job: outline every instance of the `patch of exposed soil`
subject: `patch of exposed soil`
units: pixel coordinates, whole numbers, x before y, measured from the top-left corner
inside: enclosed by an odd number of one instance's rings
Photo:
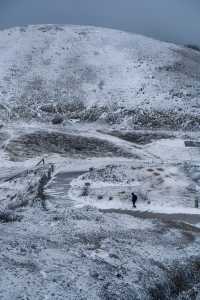
[[[22,160],[26,158],[30,158],[48,153],[57,153],[61,155],[75,157],[97,157],[101,156],[106,157],[112,156],[123,157],[132,157],[132,155],[119,147],[105,140],[94,138],[62,133],[58,132],[53,132],[39,131],[29,134],[22,135],[14,139],[10,140],[10,141],[5,147],[5,149],[9,154],[11,160]]]
[[[114,131],[105,132],[108,134],[122,139],[126,141],[142,145],[145,145],[150,143],[154,141],[154,140],[167,139],[173,138],[176,137],[172,134],[170,134],[162,132],[150,132],[132,131],[124,131],[112,130]]]

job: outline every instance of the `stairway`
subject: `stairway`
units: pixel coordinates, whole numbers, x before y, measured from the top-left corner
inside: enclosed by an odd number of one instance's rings
[[[51,210],[56,210],[56,211],[65,209],[73,206],[73,201],[68,195],[68,193],[70,186],[71,181],[84,173],[85,172],[76,171],[78,172],[67,172],[57,173],[47,186],[45,190],[45,198],[47,202],[47,207]]]

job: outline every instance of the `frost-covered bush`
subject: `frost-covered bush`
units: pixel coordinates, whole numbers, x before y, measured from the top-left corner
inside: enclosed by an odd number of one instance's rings
[[[83,187],[81,195],[81,196],[85,197],[83,196],[88,196],[89,195],[89,191],[90,183],[88,182],[87,181]]]

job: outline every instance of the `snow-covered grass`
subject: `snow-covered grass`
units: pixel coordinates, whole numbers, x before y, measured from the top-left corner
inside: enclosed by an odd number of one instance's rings
[[[199,209],[194,209],[194,200],[199,195],[200,169],[192,164],[198,164],[199,149],[185,149],[184,139],[199,139],[199,132],[169,132],[162,134],[149,130],[148,144],[143,136],[148,132],[141,130],[136,132],[146,142],[137,144],[107,134],[112,130],[126,130],[133,127],[166,128],[197,128],[199,124],[199,106],[200,86],[199,53],[182,47],[112,30],[89,27],[45,25],[11,29],[0,32],[1,45],[0,50],[0,122],[10,119],[0,130],[0,208],[14,210],[19,218],[10,218],[9,214],[2,217],[14,223],[0,224],[0,266],[1,270],[0,289],[2,300],[22,297],[31,299],[108,299],[169,300],[177,298],[183,290],[190,295],[190,291],[199,279]],[[19,178],[3,183],[4,178],[34,167],[41,158],[45,158],[45,163],[55,163],[55,176],[49,184],[42,202],[36,201],[38,184],[43,173],[25,173]],[[59,137],[70,135],[83,138],[89,143],[91,139],[97,141],[95,156],[86,150],[84,157],[79,149],[75,149],[76,143],[65,145],[69,155],[64,157],[59,151],[63,143]],[[116,151],[102,156],[102,143],[113,145],[132,155],[117,158]],[[51,121],[55,113],[63,114],[63,124],[53,126]],[[131,195],[132,190],[138,195],[137,210],[132,210]],[[19,202],[15,203],[15,195],[24,195]],[[94,123],[81,123],[76,120],[99,121]],[[32,151],[29,159],[22,153],[26,151]],[[80,151],[76,157],[72,155],[75,150]],[[15,161],[9,161],[15,151]],[[113,124],[111,129],[106,122]],[[39,131],[47,134],[38,135]]]
[[[184,47],[158,41],[141,36],[109,29],[79,26],[69,26],[40,25],[23,28],[17,28],[0,31],[0,38],[3,45],[0,49],[0,107],[0,118],[5,119],[11,118],[40,119],[51,119],[52,113],[44,112],[41,108],[45,105],[49,105],[64,114],[69,119],[94,119],[99,119],[114,123],[123,123],[123,126],[131,126],[136,123],[140,126],[162,127],[168,124],[167,120],[171,119],[169,126],[173,128],[187,127],[191,128],[198,127],[200,123],[198,119],[200,89],[199,79],[199,63],[200,53]]]
[[[6,133],[10,137],[6,144],[15,137],[23,134],[30,135],[40,128],[45,132],[61,133],[68,132],[72,134],[84,136],[89,139],[94,137],[100,141],[107,141],[134,155],[133,158],[111,157],[101,157],[101,152],[98,157],[85,156],[84,160],[81,156],[76,158],[68,157],[67,159],[59,154],[53,153],[45,154],[41,153],[37,156],[24,161],[10,161],[5,151],[6,147],[1,150],[1,167],[0,173],[1,178],[34,166],[43,156],[47,163],[56,163],[56,173],[63,172],[83,171],[94,170],[87,174],[82,176],[84,180],[77,180],[72,183],[73,198],[76,198],[77,204],[90,204],[102,208],[111,208],[130,209],[132,205],[131,202],[131,191],[137,192],[138,198],[137,208],[144,212],[144,210],[170,213],[180,212],[187,213],[187,212],[198,213],[198,210],[194,209],[194,202],[198,194],[198,184],[194,181],[199,179],[199,169],[192,170],[189,164],[194,164],[198,163],[199,150],[196,148],[191,149],[185,148],[184,141],[185,134],[181,133],[179,139],[179,133],[171,133],[175,136],[171,139],[162,139],[149,142],[147,145],[138,145],[104,133],[95,131],[91,124],[79,125],[64,125],[56,127],[38,123],[30,123],[25,128],[23,123],[13,124],[9,125],[1,131]],[[82,192],[85,182],[90,182],[90,192],[87,198],[80,196]],[[198,134],[190,138],[197,139]],[[144,132],[140,131],[141,137]]]
[[[57,131],[83,135],[109,141],[115,145],[133,154],[137,154],[139,158],[106,157],[66,158],[54,153],[45,156],[45,163],[55,163],[55,176],[46,191],[46,210],[42,209],[39,202],[16,210],[17,215],[11,218],[15,223],[0,224],[2,234],[0,252],[2,256],[1,267],[6,276],[2,277],[0,284],[4,299],[9,299],[14,294],[21,295],[23,288],[30,299],[46,296],[61,299],[69,298],[74,299],[108,299],[112,294],[114,299],[131,299],[136,297],[141,300],[154,299],[156,295],[163,299],[171,299],[171,293],[177,295],[182,291],[179,287],[179,276],[182,281],[192,287],[195,281],[194,276],[193,265],[198,266],[199,233],[198,225],[194,227],[189,221],[181,224],[172,218],[174,222],[168,223],[156,216],[154,212],[172,214],[176,213],[195,214],[200,212],[190,207],[191,202],[186,196],[182,198],[182,194],[193,180],[189,175],[191,170],[186,168],[182,162],[186,162],[188,158],[184,153],[174,163],[173,156],[173,146],[175,152],[182,149],[184,143],[176,142],[176,136],[173,140],[167,139],[167,145],[171,150],[167,157],[162,150],[163,140],[152,142],[148,146],[138,145],[98,132],[91,125],[70,127],[62,126],[54,129],[42,124],[41,129],[53,132]],[[42,158],[39,154],[29,160],[12,162],[6,156],[4,147],[1,152],[3,170],[1,172],[2,176],[34,165]],[[19,123],[14,125],[8,124],[7,133],[12,137],[31,133],[37,131],[41,124],[31,124],[23,129],[23,125]],[[0,185],[5,196],[8,188],[10,194],[24,189],[32,178],[27,176],[11,184],[4,184]],[[146,219],[132,215],[132,206],[130,194],[133,189],[139,196],[137,207],[140,212],[149,211],[154,213],[155,217],[151,221],[151,215]],[[90,183],[87,196],[81,196],[86,183]],[[81,177],[75,179],[77,171],[86,171]],[[98,210],[103,209],[116,208],[108,213]],[[69,193],[70,180],[74,178]],[[41,281],[46,287],[41,289]],[[3,217],[10,220],[9,215]],[[5,291],[4,286],[10,287]],[[163,289],[157,287],[158,283]],[[18,265],[13,269],[13,264]],[[189,197],[193,192],[189,191]],[[151,203],[147,203],[150,197]]]
[[[195,209],[195,200],[198,194],[197,190],[191,190],[191,186],[193,186],[193,181],[185,172],[183,166],[163,165],[148,167],[135,166],[134,162],[128,161],[121,164],[111,164],[99,169],[93,169],[72,182],[71,196],[74,197],[79,204],[88,204],[93,205],[99,208],[105,208],[132,209],[131,192],[135,192],[138,196],[137,208],[142,211],[152,211],[166,213],[182,213],[195,214],[199,213],[199,209]],[[83,194],[83,189],[87,189],[87,194]]]

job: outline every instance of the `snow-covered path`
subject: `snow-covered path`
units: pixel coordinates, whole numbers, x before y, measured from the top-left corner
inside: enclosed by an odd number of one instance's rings
[[[67,208],[72,207],[74,201],[69,197],[68,193],[70,186],[71,181],[79,176],[85,172],[81,171],[75,171],[73,172],[65,172],[57,173],[52,180],[48,185],[45,191],[45,194],[48,208],[52,211],[52,209],[56,211],[63,210],[63,211]]]
[[[100,209],[101,212],[106,213],[115,213],[123,215],[127,215],[143,219],[159,220],[165,223],[169,223],[172,222],[176,223],[178,222],[192,224],[199,224],[200,222],[200,215],[198,214],[180,214],[176,213],[172,214],[168,214],[153,212],[146,211],[132,210],[112,209]],[[196,231],[200,232],[200,229],[197,229],[193,227],[192,229]]]
[[[68,193],[71,186],[71,181],[84,173],[84,171],[72,171],[70,172],[63,172],[57,173],[50,183],[48,185],[45,191],[45,194],[48,208],[53,211],[61,211],[65,212],[66,209],[70,207],[77,206],[74,199],[72,199]],[[140,209],[135,210],[127,209],[113,209],[115,208],[107,209],[103,209],[99,208],[100,212],[107,213],[116,213],[118,214],[132,216],[137,218],[153,220],[158,220],[167,223],[173,222],[176,223],[178,222],[191,224],[194,225],[200,223],[200,214],[192,212],[193,213],[173,213],[169,214],[168,212],[164,213],[164,212],[145,211]]]

